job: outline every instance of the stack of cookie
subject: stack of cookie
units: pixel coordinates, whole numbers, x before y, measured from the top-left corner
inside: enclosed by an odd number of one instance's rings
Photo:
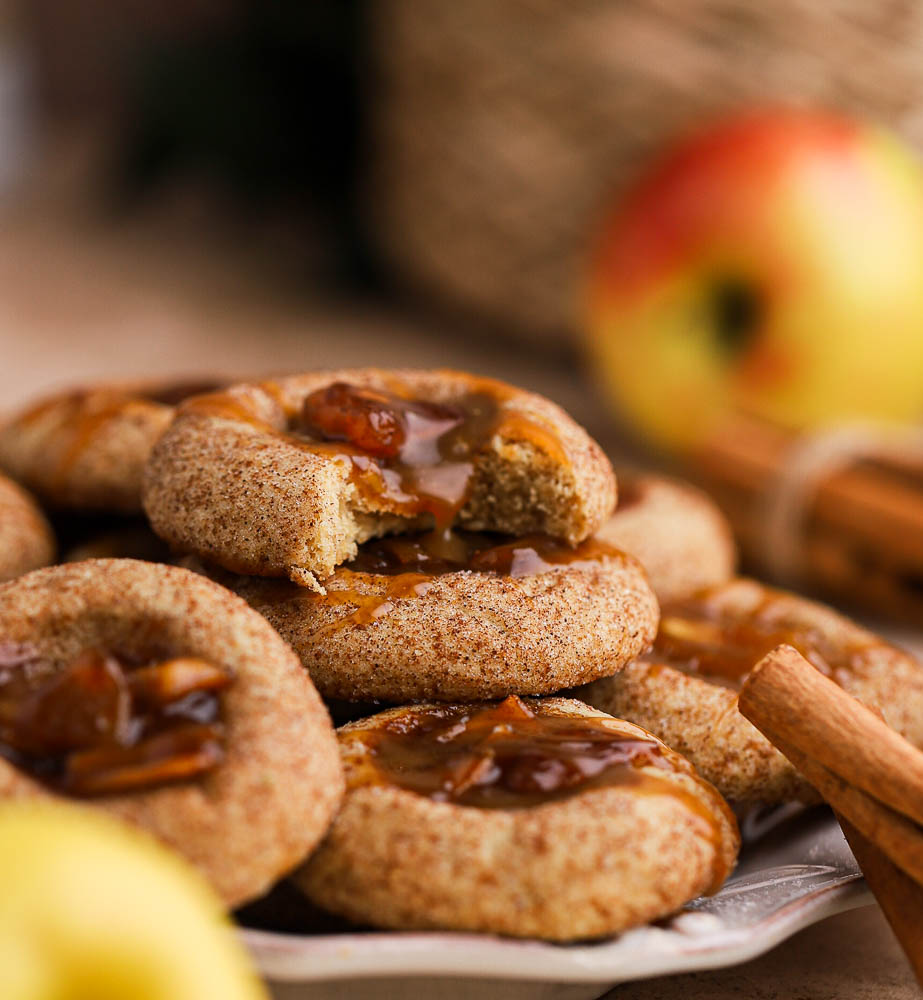
[[[30,573],[0,587],[0,795],[77,795],[149,829],[200,865],[232,906],[259,895],[286,874],[317,904],[360,923],[397,928],[450,928],[566,940],[604,936],[665,915],[725,880],[739,846],[735,821],[719,791],[739,804],[811,798],[812,793],[782,757],[737,713],[735,687],[765,651],[787,640],[854,694],[879,705],[894,725],[918,743],[923,668],[828,609],[733,578],[734,551],[724,520],[701,494],[667,480],[637,476],[616,496],[615,474],[597,444],[552,402],[502,383],[458,373],[362,369],[317,373],[236,385],[176,402],[148,388],[144,400],[121,387],[112,399],[81,411],[75,397],[45,403],[0,429],[0,463],[53,504],[101,510],[122,463],[126,482],[112,494],[111,510],[140,509],[181,566],[94,558]],[[137,416],[139,401],[161,408],[156,429]],[[317,694],[347,723],[335,735]],[[82,554],[108,550],[85,538]]]

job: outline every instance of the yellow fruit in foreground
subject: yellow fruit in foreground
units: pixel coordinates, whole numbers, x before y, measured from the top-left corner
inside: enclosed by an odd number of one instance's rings
[[[198,874],[180,858],[139,832],[82,807],[48,802],[0,804],[0,996],[5,1000],[266,1000],[266,996],[217,899]]]

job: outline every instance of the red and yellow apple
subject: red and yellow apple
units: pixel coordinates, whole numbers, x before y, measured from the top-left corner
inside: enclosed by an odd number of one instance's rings
[[[621,412],[652,440],[669,449],[690,449],[737,410],[798,429],[857,419],[909,420],[923,416],[923,170],[913,154],[893,136],[875,127],[821,112],[769,109],[733,117],[693,135],[668,149],[620,202],[605,223],[592,260],[586,318],[587,336],[598,373]]]
[[[190,865],[143,833],[80,806],[46,802],[10,802],[0,805],[0,991],[3,1000],[57,1000],[87,998],[94,1000],[268,1000],[214,893]]]

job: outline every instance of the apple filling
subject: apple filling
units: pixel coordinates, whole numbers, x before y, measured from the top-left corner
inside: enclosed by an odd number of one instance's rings
[[[371,766],[352,775],[354,784],[389,783],[438,801],[487,809],[528,807],[563,798],[592,787],[619,785],[643,785],[658,778],[639,769],[650,764],[669,772],[682,766],[655,740],[624,736],[597,718],[538,714],[514,694],[499,703],[450,705],[412,709],[373,728],[357,729],[341,734],[342,742],[359,744],[367,752]]]
[[[224,757],[220,693],[233,682],[230,672],[203,659],[182,656],[139,663],[110,651],[89,649],[60,670],[27,648],[15,647],[0,650],[0,757],[61,793],[77,796],[94,796],[138,791],[200,776],[218,765]]]
[[[335,451],[349,455],[353,465],[353,481],[361,494],[385,500],[392,511],[403,516],[432,515],[436,530],[446,532],[468,498],[475,470],[475,458],[502,426],[515,422],[520,433],[529,440],[539,441],[563,459],[563,450],[553,432],[522,416],[502,413],[500,396],[485,389],[472,391],[451,404],[423,401],[392,392],[362,388],[339,381],[307,395],[289,430],[315,442],[332,444]]]
[[[546,805],[592,789],[625,787],[640,795],[664,795],[679,800],[715,848],[710,891],[717,891],[729,872],[722,858],[723,829],[720,817],[729,815],[726,803],[707,785],[701,798],[676,779],[677,774],[699,781],[689,761],[653,739],[627,735],[610,726],[611,720],[591,716],[539,714],[513,694],[501,702],[409,708],[375,726],[340,731],[341,748],[348,762],[347,779],[350,790],[369,785],[392,785],[439,802],[481,809],[521,809]]]
[[[805,624],[798,626],[780,621],[778,597],[770,591],[767,596],[751,613],[744,615],[726,611],[709,595],[701,595],[664,607],[653,649],[642,659],[700,675],[716,684],[739,689],[754,666],[781,643],[793,646],[822,673],[840,684],[852,672],[857,654],[867,649],[867,644],[855,646],[831,642],[820,629]]]

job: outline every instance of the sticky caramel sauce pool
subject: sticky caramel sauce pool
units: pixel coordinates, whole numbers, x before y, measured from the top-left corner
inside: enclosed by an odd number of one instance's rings
[[[765,598],[747,614],[725,609],[708,593],[664,606],[658,632],[652,651],[643,658],[647,661],[668,666],[701,676],[717,684],[739,690],[751,670],[764,656],[781,644],[792,645],[824,675],[841,684],[852,674],[857,655],[865,651],[869,644],[835,644],[819,629],[807,623],[798,625],[783,621],[779,611],[785,596],[768,589]]]
[[[336,631],[351,626],[367,626],[392,611],[396,601],[425,597],[438,577],[448,573],[473,572],[516,579],[550,572],[559,567],[591,570],[606,559],[624,560],[624,553],[599,539],[589,539],[573,548],[563,541],[539,534],[519,538],[460,531],[434,532],[409,535],[397,535],[369,541],[360,546],[356,558],[336,570],[332,576],[323,581],[326,593],[320,594],[286,581],[267,582],[261,591],[257,607],[274,607],[290,603],[353,607],[354,611],[318,628],[325,631]]]
[[[230,672],[198,658],[180,656],[140,663],[108,651],[89,649],[58,670],[31,649],[16,647],[0,648],[0,757],[61,793],[77,796],[93,796],[137,791],[202,775],[222,761],[224,755],[221,693],[233,682]]]
[[[349,476],[354,489],[370,509],[385,509],[409,518],[429,515],[438,530],[448,529],[470,495],[477,456],[497,433],[530,442],[561,464],[568,464],[567,454],[554,428],[505,405],[514,391],[489,379],[466,378],[463,391],[450,402],[434,402],[417,398],[409,387],[392,378],[388,389],[374,389],[337,381],[307,394],[293,410],[279,386],[266,382],[259,387],[273,400],[284,426],[277,426],[257,413],[259,406],[245,395],[218,393],[191,400],[186,410],[221,417],[274,433],[296,446],[349,461]]]
[[[501,702],[411,708],[372,727],[347,729],[338,733],[348,766],[349,787],[392,785],[433,800],[470,808],[517,810],[542,806],[596,789],[620,787],[639,795],[666,795],[678,800],[714,846],[716,859],[711,882],[716,890],[728,873],[721,858],[722,818],[729,816],[725,802],[709,787],[705,797],[695,795],[677,779],[677,775],[695,776],[691,764],[653,739],[622,734],[600,718],[536,712],[524,701],[513,695]]]

